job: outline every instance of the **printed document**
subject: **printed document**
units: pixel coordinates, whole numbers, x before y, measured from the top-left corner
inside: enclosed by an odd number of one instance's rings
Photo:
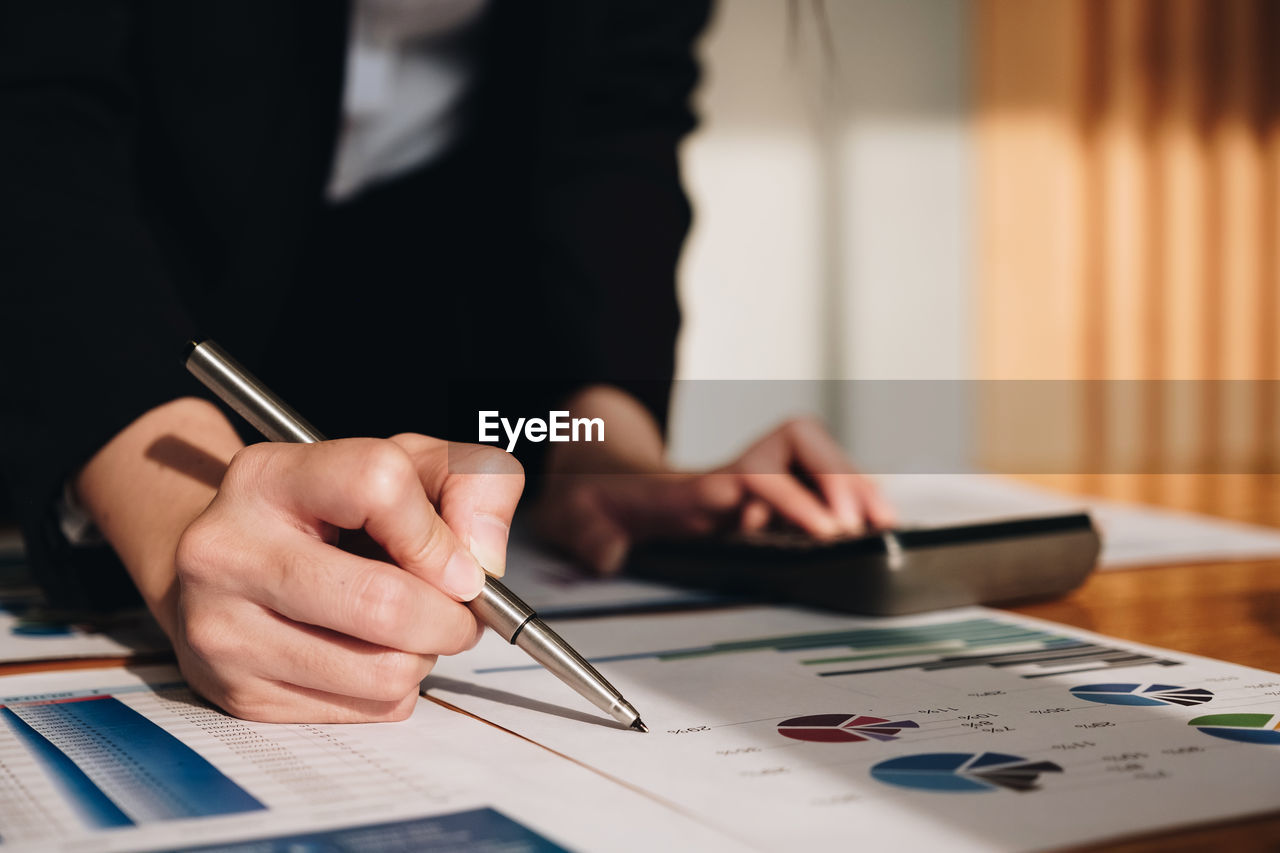
[[[1018,850],[1053,848],[1280,809],[1280,675],[1108,638],[1064,626],[977,607],[892,619],[842,617],[786,608],[756,608],[569,622],[554,626],[634,704],[651,733],[628,732],[584,702],[518,650],[489,634],[473,652],[444,661],[424,683],[429,693],[675,805],[757,849]]]
[[[683,844],[691,849],[738,850],[743,846],[667,807],[525,741],[424,699],[406,722],[357,725],[278,725],[246,722],[226,716],[193,697],[174,669],[149,667],[0,677],[0,851],[128,851],[191,849],[254,853],[261,850],[456,851],[660,850]]]

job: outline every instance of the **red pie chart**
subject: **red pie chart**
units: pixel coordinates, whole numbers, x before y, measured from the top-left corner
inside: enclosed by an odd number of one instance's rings
[[[797,740],[823,743],[896,740],[901,729],[918,728],[918,724],[908,720],[892,721],[882,718],[852,714],[819,714],[791,718],[778,724],[778,734]]]

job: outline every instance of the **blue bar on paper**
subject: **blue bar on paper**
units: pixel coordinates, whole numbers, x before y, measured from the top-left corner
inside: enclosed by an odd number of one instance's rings
[[[106,829],[134,825],[133,821],[126,815],[63,753],[8,708],[2,708],[0,712],[12,727],[17,737],[31,752],[86,827],[93,829]]]
[[[172,819],[215,816],[263,810],[265,806],[180,740],[116,698],[106,695],[10,706],[5,714],[27,726],[27,741],[38,755],[48,756],[42,763],[92,827],[121,824],[102,822],[110,812],[101,803],[105,800],[129,823],[145,823]]]
[[[299,850],[332,853],[430,853],[437,850],[458,853],[569,853],[566,849],[492,808],[480,808],[446,815],[365,826],[172,850],[167,853],[291,853]]]

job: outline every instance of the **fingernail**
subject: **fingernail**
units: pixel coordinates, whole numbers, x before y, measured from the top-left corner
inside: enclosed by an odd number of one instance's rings
[[[829,516],[824,518],[820,525],[822,529],[819,535],[825,538],[834,539],[847,534],[848,532],[840,522],[834,518]]]
[[[841,533],[860,533],[863,527],[862,516],[854,506],[842,502],[836,509],[837,522]]]
[[[486,571],[500,577],[505,573],[506,555],[509,536],[509,526],[499,518],[489,513],[474,513],[468,544],[472,554]]]
[[[463,601],[469,601],[477,596],[483,587],[485,579],[484,572],[471,554],[458,549],[446,564],[442,581],[446,591]]]

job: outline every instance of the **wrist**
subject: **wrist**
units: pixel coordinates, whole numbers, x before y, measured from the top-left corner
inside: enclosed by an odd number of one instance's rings
[[[635,397],[613,386],[595,385],[580,390],[566,401],[566,407],[574,417],[599,418],[604,424],[604,442],[569,442],[552,446],[546,455],[546,474],[552,477],[604,475],[611,474],[657,474],[668,470],[660,427],[647,409]]]
[[[225,467],[242,444],[227,419],[211,403],[194,398],[182,398],[150,410],[113,437],[85,465],[72,481],[74,495],[120,558],[153,615],[171,638],[175,635],[177,594],[174,554],[183,531],[206,508],[216,493]]]

